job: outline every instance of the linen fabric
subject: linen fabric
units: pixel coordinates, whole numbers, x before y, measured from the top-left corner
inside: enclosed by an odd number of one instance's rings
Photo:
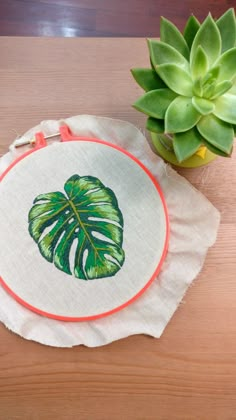
[[[208,248],[214,244],[220,220],[220,215],[217,209],[198,191],[185,179],[179,175],[159,157],[153,153],[144,136],[136,127],[127,122],[110,118],[85,115],[81,115],[58,121],[45,121],[30,130],[21,138],[16,140],[10,148],[9,152],[0,159],[0,172],[2,173],[16,157],[28,150],[30,146],[15,149],[16,144],[31,138],[37,132],[42,131],[46,135],[53,134],[58,131],[60,125],[66,124],[74,134],[102,139],[124,148],[138,158],[150,171],[154,175],[161,187],[167,204],[170,223],[170,237],[168,253],[160,273],[143,295],[130,305],[118,312],[100,319],[83,322],[67,322],[46,318],[27,309],[15,300],[4,288],[0,286],[0,320],[11,330],[23,337],[47,345],[59,347],[69,347],[82,344],[91,347],[101,346],[122,338],[136,334],[145,334],[159,338],[177,308],[188,288],[200,271],[204,263]],[[60,141],[57,139],[51,142]]]

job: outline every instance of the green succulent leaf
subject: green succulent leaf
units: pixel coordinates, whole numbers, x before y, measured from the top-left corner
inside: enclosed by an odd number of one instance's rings
[[[203,96],[208,99],[209,98],[210,98],[214,95],[217,83],[216,84],[216,79],[213,79],[211,83],[207,84],[203,87]]]
[[[230,89],[228,93],[236,95],[236,83],[234,83],[232,87]]]
[[[203,83],[202,78],[199,78],[195,80],[193,84],[193,94],[197,96],[202,97],[203,95]]]
[[[225,52],[221,56],[217,61],[215,65],[219,67],[218,81],[231,80],[236,76],[236,48],[233,48]]]
[[[195,126],[201,117],[201,115],[195,108],[192,104],[192,99],[187,97],[183,97],[179,96],[170,104],[166,112],[165,119],[165,132],[172,133],[184,132],[190,129]]]
[[[222,95],[228,91],[232,88],[233,84],[231,81],[225,80],[225,81],[218,83],[215,87],[214,93],[212,97],[211,98],[212,100]]]
[[[229,154],[226,153],[222,151],[216,147],[214,146],[205,139],[202,138],[202,144],[208,148],[211,152],[217,155],[224,157],[229,157]]]
[[[150,117],[147,119],[146,126],[147,130],[151,131],[152,132],[159,133],[163,133],[164,131],[164,120],[157,119]]]
[[[150,53],[151,60],[154,66],[169,63],[175,64],[185,69],[185,70],[189,70],[189,65],[188,61],[184,58],[182,54],[177,51],[176,49],[169,45],[163,42],[154,40],[148,40],[149,53]]]
[[[234,133],[233,129],[231,125],[221,120],[214,115],[210,114],[201,118],[201,119],[197,125],[198,130],[202,136],[204,138],[210,143],[217,148],[229,155],[232,149],[234,137]]]
[[[234,47],[236,42],[236,30],[235,15],[234,10],[235,9],[231,8],[225,12],[217,21],[216,23],[219,29],[221,35],[222,43],[222,52],[223,52],[230,49]]]
[[[191,15],[188,20],[185,27],[184,32],[184,37],[190,49],[191,49],[192,44],[196,34],[200,27],[200,24],[196,17],[193,15]]]
[[[55,192],[44,194],[37,196],[29,213],[29,232],[37,244],[42,255],[47,261],[52,262],[59,269],[78,278],[88,280],[112,276],[118,272],[124,262],[124,252],[122,248],[123,234],[123,218],[114,193],[108,188],[103,185],[99,179],[91,176],[72,175],[66,182],[64,186],[65,193]],[[73,264],[70,263],[72,243],[76,243],[76,248],[73,252]]]
[[[209,64],[211,67],[218,58],[221,52],[221,38],[219,30],[210,13],[201,26],[196,35],[193,42],[191,50],[190,59],[190,63],[192,63],[193,58],[199,45],[201,45],[205,52],[208,58]]]
[[[202,143],[202,140],[200,135],[196,128],[192,128],[192,129],[182,133],[177,133],[174,135],[173,142],[174,151],[179,162],[181,162],[187,159],[197,152]]]
[[[150,69],[140,68],[135,68],[130,70],[134,78],[139,85],[146,91],[154,90],[160,88],[166,87],[165,83],[162,80],[157,74],[154,70]]]
[[[204,86],[206,86],[210,84],[218,78],[220,70],[220,66],[218,65],[208,71],[206,75],[203,77],[202,82]]]
[[[191,72],[193,79],[197,79],[201,77],[205,76],[208,70],[208,61],[207,56],[204,50],[200,44],[195,50],[195,52],[192,59],[191,66]]]
[[[155,67],[152,62],[151,58],[149,55],[149,59],[151,67],[154,71],[156,71],[155,68]]]
[[[191,77],[189,73],[176,65],[172,64],[164,64],[159,66],[158,67],[157,65],[156,70],[159,75],[164,81],[169,88],[178,94],[185,96],[192,96],[192,89],[193,85]]]
[[[235,95],[227,93],[222,96],[217,98],[215,101],[215,109],[213,113],[219,118],[224,121],[232,124],[236,124],[236,95]]]
[[[161,41],[166,43],[170,45],[176,49],[178,51],[187,59],[189,58],[189,49],[186,41],[181,33],[173,23],[166,19],[162,17],[161,16],[160,31],[160,37]]]
[[[175,99],[177,95],[169,89],[159,89],[151,91],[145,94],[138,99],[133,105],[136,109],[152,117],[159,119],[163,119],[166,111],[171,102]]]
[[[200,97],[194,96],[192,99],[192,103],[196,110],[203,115],[206,115],[210,113],[214,110],[215,106],[214,103],[209,100]]]

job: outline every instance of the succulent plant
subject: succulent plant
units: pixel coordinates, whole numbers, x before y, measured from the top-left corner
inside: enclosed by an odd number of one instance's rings
[[[151,68],[135,68],[131,70],[136,82],[147,92],[132,105],[138,110],[148,115],[146,127],[149,131],[156,133],[166,133],[173,143],[173,149],[178,161],[182,162],[197,152],[200,147],[204,146],[215,154],[223,156],[230,156],[232,152],[236,119],[236,24],[234,11],[232,7],[215,22],[210,13],[201,25],[193,14],[188,20],[182,35],[175,25],[166,19],[161,17],[160,34],[160,40],[147,40],[150,54]]]

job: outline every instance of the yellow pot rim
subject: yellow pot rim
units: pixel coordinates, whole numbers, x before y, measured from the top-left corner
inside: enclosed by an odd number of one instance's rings
[[[153,132],[150,132],[153,145],[157,153],[166,161],[176,166],[187,168],[191,168],[200,167],[206,165],[211,162],[218,157],[207,149],[205,155],[204,159],[196,154],[182,162],[183,163],[179,163],[175,155],[172,151],[167,150],[160,141],[159,138],[158,134]]]

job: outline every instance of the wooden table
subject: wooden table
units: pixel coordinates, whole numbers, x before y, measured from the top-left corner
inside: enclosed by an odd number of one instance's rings
[[[133,336],[101,348],[91,349],[83,347],[68,349],[55,349],[24,340],[0,325],[0,420],[29,419],[77,419],[82,420],[131,419],[224,419],[235,418],[236,401],[236,154],[230,159],[220,158],[210,165],[201,169],[179,171],[209,198],[222,214],[222,221],[216,245],[209,251],[203,270],[159,340],[143,336]],[[148,55],[144,39],[68,39],[0,38],[1,63],[0,70],[1,101],[0,106],[0,154],[6,152],[8,146],[18,133],[22,133],[44,119],[57,119],[83,113],[109,116],[130,121],[143,130],[146,118],[131,107],[132,103],[142,92],[132,79],[129,70],[132,66],[148,66]]]
[[[0,14],[1,18],[0,35],[29,36],[58,36],[71,37],[76,36],[80,37],[85,36],[142,36],[146,37],[155,36],[159,36],[159,26],[160,16],[164,16],[172,21],[178,28],[182,30],[188,17],[192,13],[202,22],[210,10],[215,19],[222,14],[230,7],[235,7],[235,0],[178,0],[169,2],[162,0],[127,0],[123,1],[111,0],[29,0],[25,1],[13,0],[2,0],[0,3]]]

